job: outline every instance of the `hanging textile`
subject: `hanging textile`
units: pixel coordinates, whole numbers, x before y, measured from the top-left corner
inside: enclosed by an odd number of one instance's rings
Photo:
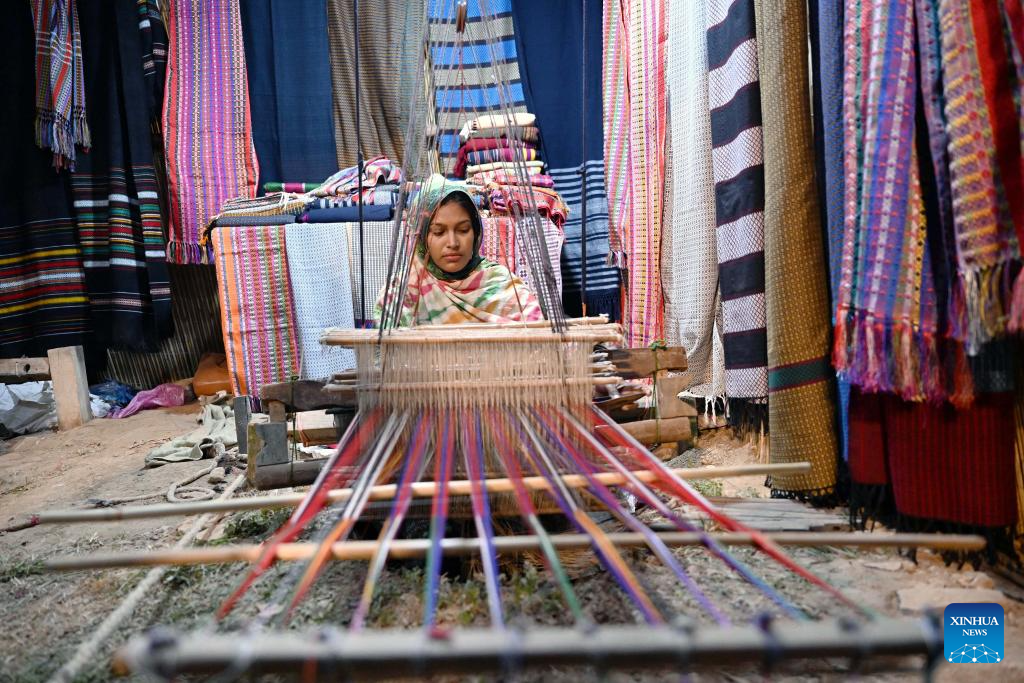
[[[143,72],[148,106],[152,118],[159,123],[163,105],[167,63],[167,32],[157,0],[137,0],[138,24],[142,39],[143,59]]]
[[[227,199],[255,196],[258,168],[252,139],[246,71],[238,0],[183,0],[168,4],[169,71],[162,123],[170,207],[168,260],[175,263],[213,263],[209,247],[200,245],[201,234]]]
[[[151,353],[137,353],[108,350],[106,377],[139,389],[149,389],[161,384],[192,377],[203,354],[207,352],[224,352],[223,340],[218,303],[216,273],[211,269],[203,266],[168,264],[172,293],[172,314],[175,334],[161,342],[158,351]]]
[[[765,284],[767,326],[769,451],[772,463],[811,461],[809,473],[770,476],[773,494],[816,498],[832,494],[836,482],[837,450],[834,408],[829,380],[833,373],[829,362],[830,322],[827,266],[815,178],[807,52],[807,17],[805,0],[756,0],[757,49],[763,127]]]
[[[362,233],[366,245],[361,249],[360,225],[356,222],[344,224],[348,232],[349,268],[351,275],[352,298],[354,317],[356,327],[362,327],[365,321],[371,321],[374,307],[383,291],[387,280],[392,235],[394,226],[392,221],[364,222]]]
[[[1006,540],[1006,529],[1015,525],[1018,518],[1014,453],[1015,428],[1012,393],[979,394],[970,410],[959,410],[947,404],[941,406],[903,401],[893,395],[867,395],[854,390],[850,408],[850,473],[853,482],[850,507],[855,517],[872,517],[897,530],[955,531],[984,533],[993,541]]]
[[[768,394],[764,245],[764,171],[762,159],[761,108],[753,0],[713,0],[707,7],[707,38],[717,236],[717,251],[724,324],[723,336],[726,390],[734,423],[761,422],[764,402]]]
[[[289,225],[284,228],[290,288],[294,298],[295,327],[298,347],[298,374],[304,379],[325,380],[337,372],[356,367],[354,350],[321,345],[320,338],[325,328],[354,328],[354,323],[348,255],[348,230],[344,224],[321,223],[314,225]]]
[[[688,393],[710,400],[725,395],[721,308],[718,289],[718,269],[712,158],[712,136],[709,104],[705,4],[689,0],[671,0],[669,4],[669,25],[666,74],[669,117],[669,141],[666,145],[666,195],[664,239],[661,268],[666,306],[666,336],[670,343],[685,347],[691,383]]]
[[[667,22],[665,0],[622,0],[607,3],[604,20],[605,58],[603,74],[607,178],[609,206],[611,212],[610,245],[613,261],[624,270],[623,322],[628,346],[644,346],[664,337],[664,309],[660,275],[662,212],[664,185],[664,155],[666,131],[665,56]],[[610,208],[629,196],[628,209],[619,204],[616,209]],[[617,57],[612,52],[624,53]]]
[[[580,316],[584,299],[589,315],[606,314],[614,322],[622,312],[618,269],[609,264],[608,226],[608,201],[605,188],[602,126],[602,16],[600,4],[591,0],[583,17],[583,3],[517,2],[512,4],[516,41],[528,110],[537,116],[537,124],[543,135],[540,144],[558,193],[566,203],[568,215],[564,228],[565,242],[560,268],[563,285],[563,305],[567,315]],[[581,297],[582,253],[582,187],[580,163],[586,163],[586,187],[587,293]],[[582,91],[575,93],[566,91],[566,84],[582,83],[586,77],[587,101],[582,101]],[[580,125],[587,130],[586,149],[581,148]]]
[[[382,154],[401,164],[403,160],[410,108],[416,83],[417,69],[422,50],[421,41],[424,31],[425,11],[423,2],[391,2],[387,0],[361,0],[359,23],[360,130],[364,158]],[[311,91],[311,95],[322,95],[324,85],[333,85],[333,126],[336,157],[335,169],[357,164],[355,91],[355,19],[353,2],[349,0],[327,0],[327,21],[330,79]],[[297,176],[285,180],[303,179]]]
[[[32,18],[35,29],[35,140],[38,147],[51,149],[53,153],[53,166],[57,169],[76,167],[76,144],[88,151],[91,145],[90,129],[87,122],[79,19],[75,0],[31,0]]]
[[[212,234],[224,344],[233,393],[237,396],[257,396],[262,385],[288,381],[299,371],[299,356],[293,296],[287,261],[285,226],[217,228]]]
[[[79,157],[71,182],[79,241],[82,251],[96,343],[102,347],[120,350],[155,351],[161,340],[172,334],[171,295],[156,178],[144,68],[144,52],[137,8],[126,3],[110,3],[97,0],[82,0],[78,3],[85,71],[85,92],[89,102],[94,144],[90,152]]]
[[[529,287],[530,283],[530,271],[526,256],[525,250],[518,247],[526,239],[522,233],[522,222],[517,223],[512,216],[496,216],[492,213],[490,217],[483,218],[483,233],[480,248],[480,255],[509,269]],[[563,285],[562,276],[559,265],[565,239],[564,231],[551,221],[542,219],[544,237],[557,291],[562,292]]]
[[[284,3],[271,0],[247,0],[240,4],[254,144],[259,165],[259,187],[266,183],[327,177],[338,169],[333,128],[331,98],[325,93],[325,85],[331,82],[326,15],[326,0],[303,0]]]
[[[14,3],[0,23],[0,58],[5,67],[0,71],[0,91],[8,101],[0,109],[0,131],[4,132],[4,150],[0,157],[0,358],[43,357],[49,348],[85,344],[87,355],[92,347],[89,305],[66,174],[53,172],[53,154],[36,146],[32,132],[35,124],[35,88],[32,11],[27,3]]]
[[[444,0],[429,0],[427,12],[432,53],[430,57],[435,107],[440,116],[438,122],[438,150],[442,158],[442,168],[451,172],[460,144],[459,131],[472,118],[490,113],[506,114],[526,111],[525,98],[520,71],[512,11],[512,0],[468,0],[465,32],[460,39],[456,31],[455,4]],[[496,84],[507,86],[502,93]]]

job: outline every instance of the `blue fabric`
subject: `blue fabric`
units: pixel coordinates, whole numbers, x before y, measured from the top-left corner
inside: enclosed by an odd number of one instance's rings
[[[586,301],[588,315],[605,313],[613,320],[619,319],[621,307],[619,270],[608,264],[608,207],[604,175],[602,84],[601,80],[603,40],[601,3],[594,0],[587,1],[586,28],[586,107],[582,101],[584,29],[583,3],[540,0],[515,0],[512,9],[522,82],[528,110],[537,116],[537,125],[541,132],[540,149],[558,191],[569,209],[562,259],[563,303],[567,315],[579,315],[582,310],[581,284],[582,268],[582,183],[578,168],[585,159],[587,174],[587,284]],[[581,137],[581,122],[587,129],[585,154]]]
[[[355,222],[359,220],[359,205],[317,209],[312,209],[303,214],[297,222],[310,223],[330,223]],[[364,205],[363,210],[363,222],[391,220],[393,212],[393,205]]]
[[[286,3],[269,0],[248,0],[240,3],[253,136],[260,172],[257,188],[268,182],[302,181],[327,177],[338,170],[330,94],[331,78],[328,44],[326,0],[296,0]]]

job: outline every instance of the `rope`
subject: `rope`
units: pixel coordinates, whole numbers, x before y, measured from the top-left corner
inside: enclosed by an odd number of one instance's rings
[[[122,622],[132,614],[140,600],[145,596],[158,584],[166,570],[166,565],[153,568],[121,603],[99,626],[88,640],[81,643],[73,656],[49,679],[49,683],[71,683],[85,666],[95,658],[103,644]],[[173,547],[178,550],[188,545],[201,531],[212,515],[208,514],[199,518],[182,538]],[[244,473],[237,476],[220,495],[218,499],[227,499],[245,480]]]
[[[230,463],[221,453],[212,464],[171,484],[166,491],[157,492],[129,497],[92,499],[85,501],[93,507],[111,507],[119,505],[157,498],[164,498],[171,503],[194,502],[214,499],[218,495],[216,490],[209,487],[188,485],[209,474],[217,467],[223,467]],[[224,446],[217,444],[221,449]]]

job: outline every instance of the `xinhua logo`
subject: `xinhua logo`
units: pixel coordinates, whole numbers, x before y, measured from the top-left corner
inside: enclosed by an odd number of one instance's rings
[[[1004,611],[1002,606],[994,603],[952,603],[944,609],[944,658],[951,663],[999,663],[1004,657]]]

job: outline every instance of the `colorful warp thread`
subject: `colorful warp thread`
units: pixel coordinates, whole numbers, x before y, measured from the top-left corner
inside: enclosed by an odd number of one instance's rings
[[[437,145],[444,169],[451,169],[461,143],[459,132],[469,119],[488,114],[505,114],[525,111],[525,97],[521,78],[512,12],[512,0],[468,0],[465,32],[460,36],[456,31],[455,3],[445,0],[430,0],[427,6],[434,100],[431,104],[436,107],[438,132]]]
[[[724,322],[723,338],[726,394],[731,399],[745,399],[731,404],[734,422],[745,423],[748,417],[739,408],[742,404],[758,405],[768,396],[764,245],[764,170],[762,156],[761,106],[753,0],[715,0],[708,4],[706,17],[713,159],[719,276]],[[755,410],[754,422],[760,422],[761,408]]]
[[[772,463],[811,461],[811,470],[803,474],[770,476],[773,494],[817,497],[832,494],[836,481],[837,451],[834,409],[829,382],[832,372],[829,362],[830,309],[826,286],[828,279],[815,176],[806,39],[808,29],[805,0],[756,0],[757,42],[763,124],[765,201],[764,214],[770,457]]]
[[[609,207],[613,221],[610,225],[612,260],[625,269],[623,315],[627,345],[643,347],[664,336],[663,301],[660,276],[662,211],[664,184],[664,153],[666,132],[665,47],[667,39],[667,17],[665,0],[627,0],[617,10],[606,8],[605,31],[606,68],[604,74],[605,88],[613,88],[605,103],[605,135],[624,135],[624,142],[606,142],[607,186],[616,188],[608,191]],[[631,196],[627,211],[613,211],[611,205],[626,196]],[[606,54],[613,49],[624,53],[620,60]],[[616,71],[625,68],[621,75]]]
[[[691,377],[690,394],[708,399],[725,396],[724,361],[722,341],[722,315],[719,295],[711,123],[708,99],[708,64],[705,5],[684,0],[671,0],[669,4],[669,30],[666,78],[669,102],[669,130],[666,157],[666,196],[664,238],[661,266],[666,307],[666,336],[670,344],[679,344],[686,348],[688,371]]]
[[[332,103],[324,88],[331,80],[328,40],[328,25],[325,19],[325,2],[274,3],[269,0],[245,0],[240,6],[254,146],[259,163],[259,186],[268,182],[310,178],[324,178],[338,169],[332,117]]]
[[[1004,45],[998,3],[957,0],[941,0],[938,11],[945,104],[956,253],[965,303],[953,297],[953,335],[967,344],[968,353],[975,355],[983,343],[1004,333],[1010,301],[1008,264],[1019,257],[1014,222],[1024,236],[1024,181],[1022,177],[1017,110],[1011,94],[1011,65]]]
[[[603,35],[602,88],[604,146],[609,220],[609,260],[619,268],[625,268],[623,233],[624,222],[630,218],[632,197],[628,163],[628,140],[629,111],[626,87],[627,64],[625,27],[623,22],[622,1],[603,2]]]
[[[80,145],[87,151],[92,144],[87,119],[82,56],[76,0],[32,0],[30,4],[35,32],[36,115],[34,125],[36,145],[53,150],[53,166],[57,169],[67,168],[74,169],[76,157],[75,145]]]
[[[36,114],[32,11],[27,2],[12,4],[0,25],[0,43],[9,57],[0,73],[0,90],[8,100],[0,109],[0,131],[6,132],[0,157],[0,358],[43,357],[49,348],[84,344],[88,354],[91,340],[91,321],[88,297],[66,175],[54,173],[51,153],[38,149],[31,133]]]
[[[562,302],[568,316],[582,315],[585,302],[587,315],[607,314],[612,322],[621,318],[620,270],[609,263],[608,202],[605,179],[601,74],[603,45],[602,36],[602,14],[595,5],[584,14],[582,3],[513,3],[512,8],[527,104],[545,134],[541,146],[554,186],[567,208],[568,217],[564,224],[565,244],[561,259],[560,276],[564,285]],[[584,200],[586,204],[586,293],[582,292],[584,226],[582,222]],[[567,93],[566,84],[581,84],[586,81],[586,101],[581,100],[582,90]],[[586,171],[586,198],[583,192],[582,162]],[[581,126],[586,130],[586,141],[581,139]]]
[[[83,61],[85,68],[85,92],[89,100],[95,142],[90,153],[81,156],[70,180],[97,345],[106,348],[133,351],[155,351],[162,340],[173,334],[170,287],[150,129],[151,113],[147,106],[144,49],[137,8],[125,3],[85,3],[80,8]]]
[[[170,68],[162,122],[170,208],[168,260],[175,263],[213,263],[209,245],[201,245],[202,233],[227,199],[255,196],[258,166],[252,139],[247,81],[238,0],[183,0],[167,6]]]
[[[288,381],[299,372],[299,356],[294,304],[286,254],[285,226],[273,227],[233,227],[219,228],[212,233],[225,350],[233,391],[236,396],[257,395],[260,387],[266,384]]]
[[[848,8],[844,37],[846,60],[844,88],[845,152],[845,224],[840,283],[836,305],[833,361],[836,368],[865,391],[892,391],[909,400],[938,399],[944,395],[939,375],[937,300],[927,251],[918,157],[915,146],[905,142],[915,138],[915,93],[918,81],[915,61],[912,1],[863,0]]]

